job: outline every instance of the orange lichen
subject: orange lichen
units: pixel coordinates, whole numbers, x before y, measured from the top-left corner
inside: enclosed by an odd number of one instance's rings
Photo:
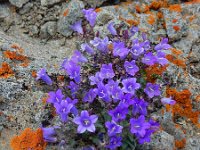
[[[33,131],[29,128],[27,128],[20,134],[22,135],[15,136],[12,138],[10,144],[13,150],[30,150],[28,149],[35,150],[45,150],[46,146],[46,142],[43,139],[43,133],[41,128],[40,130],[40,128],[35,131]]]
[[[180,12],[182,11],[181,5],[179,4],[173,4],[175,5],[170,5],[168,9],[171,11]]]
[[[181,50],[173,48],[171,48],[172,55],[173,54],[177,56],[183,54],[183,52]]]
[[[161,8],[164,8],[168,7],[168,4],[167,0],[156,0],[152,1],[152,2],[149,7],[151,9],[157,10]]]
[[[95,12],[97,13],[102,11],[102,8],[99,8],[95,9]]]
[[[173,26],[173,28],[175,31],[179,31],[180,29],[180,27],[178,26]]]
[[[113,49],[113,44],[112,43],[108,45],[108,48],[111,52]]]
[[[186,2],[185,4],[189,4],[200,3],[200,0],[191,0],[190,2]]]
[[[150,10],[148,5],[147,5],[143,3],[142,5],[136,5],[135,8],[138,14],[139,13],[145,13],[149,11]]]
[[[155,75],[159,76],[163,74],[164,70],[165,72],[168,66],[167,65],[163,66],[156,64],[155,65],[147,67],[145,70],[146,72],[147,81],[153,83],[155,83],[157,78],[155,78]]]
[[[8,66],[10,65],[5,62],[4,63],[3,61],[2,66],[0,69],[0,78],[7,78],[14,75],[14,73],[10,66]]]
[[[181,140],[175,140],[175,147],[179,149],[181,149],[185,147],[186,143],[186,139],[185,138]]]
[[[58,75],[57,78],[58,81],[63,82],[65,78],[66,77],[62,75]]]
[[[10,51],[8,50],[4,52],[4,56],[9,59],[12,60],[22,61],[22,64],[20,64],[21,66],[26,67],[28,66],[29,62],[29,61],[28,57],[20,54],[15,51]],[[17,49],[20,50],[22,49]]]
[[[167,60],[177,66],[182,67],[184,70],[186,67],[186,65],[185,60],[180,59],[176,56],[175,56],[169,54],[165,56],[167,57],[165,58],[169,59]]]
[[[178,20],[177,19],[173,19],[172,22],[172,23],[176,23]]]
[[[37,73],[34,69],[31,73],[31,75],[34,79],[35,78],[37,77]]]
[[[199,124],[198,119],[199,121],[199,117],[200,111],[193,111],[192,104],[192,102],[190,98],[191,94],[192,93],[188,90],[187,89],[180,92],[176,91],[176,89],[173,89],[168,87],[166,91],[167,98],[168,97],[172,97],[176,102],[176,104],[172,106],[171,105],[172,111],[172,115],[175,116],[179,116],[184,117],[188,120],[186,121],[190,121],[194,124],[197,125]]]
[[[150,14],[147,20],[147,22],[151,25],[153,25],[155,23],[156,19],[154,15]]]
[[[67,9],[63,12],[63,16],[66,17],[69,13],[69,9]]]
[[[162,19],[163,17],[163,13],[162,12],[158,12],[157,15],[158,19]]]

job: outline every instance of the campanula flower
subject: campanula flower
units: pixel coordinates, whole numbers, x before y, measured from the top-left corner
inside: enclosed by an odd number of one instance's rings
[[[106,87],[103,83],[99,83],[98,86],[97,84],[98,88],[97,94],[99,97],[101,99],[106,102],[110,102],[111,100],[110,96]]]
[[[124,95],[121,88],[118,86],[116,87],[114,87],[111,95],[112,97],[114,102],[116,102],[122,99],[123,95]]]
[[[134,103],[134,100],[132,98],[132,94],[128,93],[129,94],[124,94],[123,96],[120,100],[120,101],[119,105],[123,105],[127,107],[127,108]]]
[[[171,48],[171,47],[168,43],[168,39],[167,38],[163,38],[160,43],[155,46],[154,49],[157,51],[163,50],[167,50]]]
[[[105,39],[101,39],[97,37],[95,37],[94,40],[91,40],[90,43],[91,44],[99,50],[99,51],[104,52],[108,52],[108,44],[110,44],[110,42],[108,38],[108,37],[103,38]]]
[[[125,60],[124,67],[127,73],[133,76],[139,71],[139,69],[137,65],[135,64],[135,60],[130,61],[132,62],[126,61]]]
[[[95,132],[95,127],[94,123],[96,123],[98,119],[98,116],[96,115],[92,115],[90,116],[87,110],[83,110],[82,112],[81,110],[81,115],[74,118],[73,121],[74,123],[78,125],[77,132],[80,133],[84,133],[86,130],[90,132]]]
[[[87,43],[83,43],[82,45],[81,43],[81,48],[82,50],[87,52],[87,53],[92,55],[93,54],[95,53],[93,48]]]
[[[149,121],[150,125],[151,125],[149,130],[154,131],[152,132],[157,132],[155,131],[159,130],[160,126],[160,124],[154,120],[150,118]]]
[[[95,25],[96,21],[97,14],[94,10],[93,8],[89,8],[91,9],[86,9],[88,10],[84,9],[82,11],[85,17],[89,23],[92,27]]]
[[[109,23],[109,25],[107,27],[107,28],[112,35],[117,35],[117,32],[115,28],[114,27],[114,22],[113,22]]]
[[[78,101],[78,99],[73,99],[72,101],[72,99],[68,97],[63,101],[65,101],[69,104],[72,104],[73,106],[70,111],[72,114],[76,116],[77,114],[78,116],[78,110],[75,105]]]
[[[159,96],[161,94],[160,90],[160,86],[157,84],[147,83],[146,88],[145,87],[144,91],[148,96],[149,98],[153,98],[155,96]]]
[[[115,75],[115,74],[113,70],[112,65],[111,63],[107,64],[103,64],[100,70],[100,74],[99,74],[102,79],[109,79],[114,77]]]
[[[155,64],[157,60],[156,59],[156,58],[153,54],[152,52],[148,52],[147,55],[146,53],[142,59],[142,63],[147,64],[145,65],[150,65],[151,66]]]
[[[42,129],[43,133],[43,137],[44,141],[51,143],[57,142],[56,132],[54,127],[45,127],[43,128]]]
[[[77,92],[79,88],[79,86],[75,83],[72,81],[70,81],[70,83],[68,87],[70,89],[72,97],[75,98]]]
[[[115,150],[116,148],[121,146],[122,144],[121,139],[122,141],[122,138],[118,136],[112,136],[111,138],[110,136],[109,145],[105,146],[108,148],[112,150]]]
[[[71,29],[79,33],[79,34],[83,34],[82,21],[83,20],[80,20],[76,22],[72,25],[71,24]]]
[[[132,94],[133,96],[135,94],[135,90],[139,89],[140,88],[140,84],[136,82],[136,78],[129,78],[122,80],[123,88],[122,87],[123,92]]]
[[[137,57],[144,53],[143,43],[139,43],[139,41],[140,40],[136,39],[132,41],[132,47],[130,51],[134,57]]]
[[[113,42],[113,56],[117,56],[115,57],[119,56],[122,60],[123,59],[128,55],[129,51],[129,49],[125,47],[125,43],[123,42]]]
[[[54,106],[56,109],[56,113],[59,114],[60,117],[62,122],[66,122],[68,117],[69,112],[70,114],[71,109],[73,106],[73,104],[72,103],[68,103],[68,102],[63,100],[60,104],[56,103],[55,102]]]
[[[114,110],[109,110],[108,113],[112,118],[113,121],[118,122],[119,122],[125,119],[127,114],[128,114],[128,108],[124,105],[118,105],[118,106],[113,109]]]
[[[47,74],[45,69],[44,68],[40,69],[37,73],[37,77],[36,80],[40,80],[39,79],[43,80],[46,84],[51,85],[52,85],[52,80],[51,79]]]
[[[94,89],[90,89],[85,95],[83,99],[84,102],[87,102],[92,103],[96,97],[97,95],[97,89],[96,88]]]
[[[89,77],[90,83],[90,85],[93,85],[98,84],[103,80],[100,76],[100,72],[96,72],[95,76],[91,76]]]
[[[136,35],[134,34],[137,33],[139,30],[139,28],[134,26],[132,26],[130,30],[130,33],[131,31],[132,35]]]
[[[147,114],[147,109],[148,103],[146,102],[142,99],[134,98],[134,102],[132,106],[133,106],[133,111],[132,112],[135,117],[137,114],[138,114],[146,116]]]
[[[165,104],[175,105],[176,103],[177,102],[170,97],[168,98],[164,97],[166,98],[162,98],[161,100],[162,104],[166,105]]]
[[[108,134],[109,136],[113,136],[122,132],[123,127],[119,125],[114,121],[112,120],[111,122],[109,121],[106,122],[105,125],[108,130]]]
[[[162,65],[163,66],[169,63],[168,62],[168,61],[165,56],[167,55],[163,52],[159,51],[158,50],[156,57],[156,61],[157,63]]]
[[[61,89],[59,89],[55,92],[50,92],[48,93],[49,97],[47,100],[48,103],[53,103],[51,104],[60,103],[64,97],[64,95],[62,93]]]
[[[75,50],[71,58],[71,62],[72,61],[77,64],[78,63],[84,63],[88,61],[86,57],[84,56],[83,55],[80,51],[76,50]]]
[[[145,121],[145,117],[142,115],[140,116],[138,116],[140,117],[136,119],[134,118],[130,119],[131,129],[131,133],[133,134],[137,134],[142,137],[146,134],[146,129],[150,128],[150,124],[149,123]]]
[[[140,136],[140,134],[136,134],[136,136],[138,140],[139,144],[149,143],[151,140],[151,134],[154,132],[152,130],[148,130],[147,128],[145,135],[144,136]]]

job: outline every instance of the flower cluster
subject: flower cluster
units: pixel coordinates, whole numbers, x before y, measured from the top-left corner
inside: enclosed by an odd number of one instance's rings
[[[175,104],[175,101],[171,98],[161,98],[161,92],[162,84],[147,82],[146,69],[147,67],[155,65],[163,66],[169,63],[165,57],[165,51],[172,47],[168,43],[167,38],[163,38],[160,43],[155,46],[152,46],[145,33],[141,33],[137,27],[131,27],[130,30],[117,28],[114,22],[109,23],[107,28],[110,33],[108,36],[103,38],[94,33],[92,40],[91,37],[92,31],[95,24],[97,15],[93,9],[84,10],[83,13],[91,28],[90,31],[83,30],[82,23],[82,19],[71,26],[72,29],[80,34],[84,34],[86,38],[85,42],[80,45],[80,50],[75,50],[71,57],[64,60],[60,68],[67,74],[67,79],[66,84],[55,91],[49,92],[49,97],[47,102],[52,104],[55,108],[57,113],[60,117],[61,121],[65,123],[71,122],[77,125],[77,133],[81,134],[87,132],[96,137],[97,136],[91,133],[103,134],[109,142],[106,141],[106,147],[110,149],[116,149],[116,148],[124,145],[123,140],[128,136],[134,137],[141,144],[146,142],[150,142],[150,136],[159,129],[159,124],[150,117],[148,107],[154,97],[160,98],[163,104]],[[52,82],[44,69],[38,72],[38,79],[41,79],[51,86]],[[49,137],[47,132],[48,141],[55,141],[55,137]],[[50,128],[43,131],[51,130],[49,131],[54,135],[54,131]]]

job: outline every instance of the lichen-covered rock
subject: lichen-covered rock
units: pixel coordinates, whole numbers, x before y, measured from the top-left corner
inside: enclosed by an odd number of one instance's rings
[[[93,8],[101,6],[104,2],[109,1],[107,0],[82,0],[89,5],[91,6],[89,7],[93,7]]]
[[[8,5],[2,4],[0,6],[0,21],[2,21],[2,20],[10,15],[10,10]]]
[[[56,26],[57,28],[56,23],[55,21],[51,21],[46,23],[42,26],[41,25],[41,29],[40,33],[41,37],[46,38],[49,36],[51,36],[55,35],[56,31]]]
[[[11,4],[17,7],[21,8],[24,4],[28,2],[30,0],[9,0]]]
[[[67,37],[71,35],[72,34],[72,30],[70,26],[77,21],[83,16],[82,11],[82,10],[84,7],[84,5],[82,1],[78,0],[72,0],[74,1],[70,1],[66,6],[64,6],[62,10],[63,10],[61,14],[60,13],[60,17],[57,24],[57,29],[59,33]]]
[[[65,0],[41,0],[41,5],[44,6],[51,6],[57,3],[64,1]]]
[[[166,25],[167,34],[170,40],[173,41],[178,40],[187,35],[188,33],[188,26],[186,21],[183,17],[180,12],[174,11],[172,11],[168,9],[162,9],[162,10],[164,17],[164,18]]]

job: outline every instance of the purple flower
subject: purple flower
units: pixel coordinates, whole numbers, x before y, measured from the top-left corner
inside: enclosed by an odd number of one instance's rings
[[[97,38],[99,37],[95,37],[94,40],[91,40],[90,43],[100,51],[103,52],[107,52],[108,51],[108,47],[107,47],[110,42],[108,38],[109,37],[105,37],[104,39]]]
[[[78,99],[76,99],[72,100],[71,98],[67,97],[64,101],[68,103],[68,104],[72,104],[73,106],[70,111],[73,115],[77,116],[78,114],[78,110],[75,105],[78,101]]]
[[[70,61],[64,60],[63,64],[62,65],[62,66],[70,77],[70,78],[75,80],[76,83],[79,83],[81,79],[80,75],[81,67],[74,62],[75,61],[69,60]]]
[[[168,39],[167,38],[163,38],[161,42],[154,47],[155,50],[158,51],[163,50],[167,50],[171,48],[171,47],[168,43]]]
[[[138,119],[133,119],[135,118],[130,119],[131,129],[131,133],[133,134],[137,134],[142,137],[146,134],[146,129],[150,128],[150,124],[147,122],[145,122],[145,118],[142,114]]]
[[[119,125],[114,121],[112,120],[111,122],[107,121],[105,124],[105,125],[108,130],[108,134],[109,136],[113,136],[122,132],[123,127]]]
[[[156,62],[162,65],[163,66],[167,64],[168,64],[168,60],[165,58],[166,54],[164,52],[158,51],[156,57]]]
[[[153,133],[152,130],[146,130],[146,132],[144,136],[140,136],[139,134],[136,134],[136,136],[138,139],[139,144],[149,143],[151,140],[151,134]]]
[[[148,103],[146,102],[142,99],[134,98],[133,108],[133,112],[132,110],[134,116],[136,116],[138,114],[146,116],[147,114],[147,109]]]
[[[125,105],[123,106],[128,107],[134,103],[134,100],[132,98],[132,94],[128,93],[129,94],[124,94],[123,97],[122,97],[120,102],[119,105]]]
[[[149,122],[151,126],[149,130],[152,130],[150,131],[155,132],[159,129],[160,125],[159,123],[150,118]]]
[[[113,22],[109,23],[109,24],[107,28],[112,35],[117,35],[117,32],[113,25],[114,25],[114,22]]]
[[[135,75],[135,72],[136,74],[139,70],[138,66],[135,64],[135,60],[130,61],[132,62],[126,61],[125,60],[124,67],[127,73],[133,76]]]
[[[114,72],[112,68],[112,64],[110,63],[108,64],[103,64],[100,70],[100,74],[99,74],[102,79],[109,79],[114,77],[115,76]]]
[[[152,66],[153,65],[156,63],[156,58],[153,54],[152,52],[148,52],[147,55],[146,53],[142,59],[142,63],[144,63],[144,64]]]
[[[113,91],[116,86],[117,88],[119,84],[118,81],[115,81],[111,79],[107,81],[109,82],[105,85],[110,95],[112,95]]]
[[[134,26],[132,26],[130,30],[130,31],[134,36],[135,34],[136,33],[139,31],[139,28]]]
[[[70,114],[71,109],[73,106],[74,105],[70,103],[70,105],[67,101],[63,100],[60,104],[56,103],[55,102],[54,106],[56,109],[56,113],[59,114],[60,117],[63,122],[66,122],[68,117],[69,112]]]
[[[82,45],[81,43],[81,48],[82,50],[87,52],[89,54],[94,54],[95,53],[93,48],[88,44],[87,43],[83,43]]]
[[[97,95],[98,95],[100,99],[104,100],[106,102],[110,102],[111,100],[107,89],[103,83],[99,83],[98,86],[98,90]]]
[[[51,104],[60,103],[64,97],[64,95],[62,93],[61,89],[59,89],[55,92],[50,92],[48,93],[49,97],[47,100],[48,103],[53,103]]]
[[[90,86],[91,85],[99,84],[102,80],[102,78],[100,76],[100,72],[96,72],[95,76],[90,76],[89,78],[90,82]]]
[[[146,88],[145,87],[144,91],[148,96],[149,98],[153,98],[155,96],[159,96],[161,94],[160,90],[160,86],[157,84],[147,83]]]
[[[131,49],[131,53],[132,53],[134,57],[138,57],[140,55],[144,53],[143,43],[139,43],[139,41],[140,40],[136,39],[132,41],[133,44]]]
[[[162,104],[166,104],[175,105],[176,103],[177,102],[170,97],[168,98],[164,97],[166,98],[162,98],[161,100]]]
[[[73,122],[78,125],[77,132],[80,133],[84,133],[86,130],[90,132],[95,132],[95,129],[94,122],[95,124],[98,119],[98,116],[96,115],[92,115],[90,116],[88,112],[89,111],[84,110],[82,111],[81,112],[80,118],[78,115],[77,117],[73,119]]]
[[[124,95],[121,88],[118,86],[116,87],[114,87],[114,88],[111,95],[113,99],[114,102],[116,102],[122,99],[123,95]]]
[[[97,89],[96,88],[94,89],[90,89],[85,95],[83,99],[84,102],[87,102],[92,103],[96,97],[97,95]]]
[[[43,132],[43,137],[44,141],[52,143],[57,142],[57,139],[55,129],[54,127],[48,127],[44,128],[41,128]]]
[[[129,49],[125,47],[125,46],[124,42],[114,42],[113,45],[113,56],[118,56],[122,59],[123,59],[128,55],[129,51]]]
[[[71,29],[79,33],[79,34],[83,34],[82,21],[83,20],[80,20],[76,22],[72,25],[71,24]]]
[[[95,25],[96,21],[97,14],[94,10],[93,8],[89,8],[91,9],[86,9],[88,10],[84,9],[82,11],[85,17],[92,27]]]
[[[140,88],[140,84],[138,83],[136,83],[136,78],[130,78],[122,80],[123,88],[122,87],[123,92],[132,94],[133,96],[135,94],[135,90],[139,89]]]
[[[108,113],[112,118],[113,121],[118,122],[119,122],[125,119],[127,114],[128,114],[128,108],[124,105],[117,105],[119,106],[115,107],[115,109],[111,110],[108,111]]]
[[[72,97],[75,98],[75,96],[79,88],[79,86],[75,83],[72,81],[70,81],[70,83],[68,87],[70,89]]]
[[[112,150],[116,149],[116,148],[121,146],[122,144],[121,139],[122,141],[122,138],[117,136],[114,136],[110,137],[109,145],[105,146],[108,148]]]
[[[78,62],[83,63],[84,63],[88,61],[87,58],[83,56],[83,55],[80,51],[76,50],[75,50],[71,58],[71,62],[72,61],[75,63],[80,63]]]
[[[52,85],[52,80],[51,79],[47,74],[45,69],[44,68],[40,69],[37,73],[37,77],[36,80],[42,79],[46,84],[51,85]]]

